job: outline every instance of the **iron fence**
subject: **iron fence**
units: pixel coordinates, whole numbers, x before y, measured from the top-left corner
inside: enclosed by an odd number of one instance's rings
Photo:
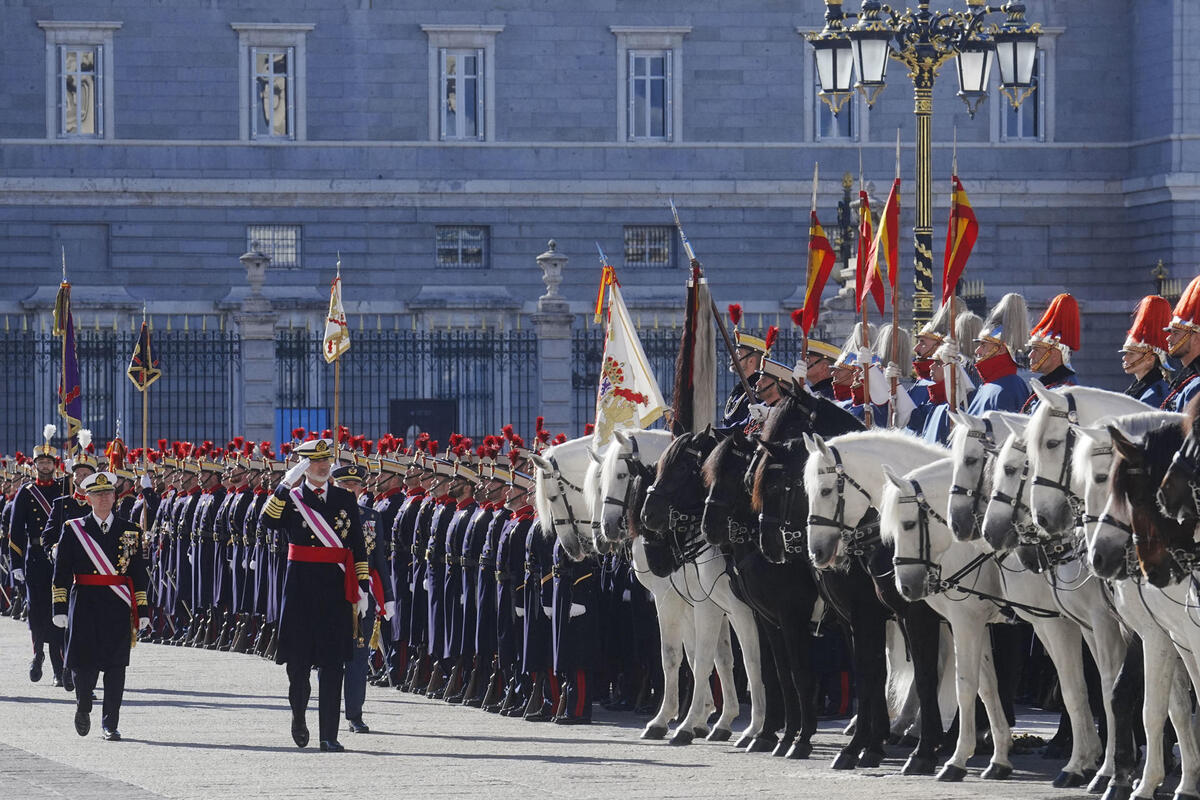
[[[581,318],[572,333],[572,365],[573,415],[577,428],[574,435],[582,435],[584,425],[594,420],[596,395],[603,356],[605,330],[603,326],[587,324],[586,318]],[[682,333],[680,326],[639,327],[638,335],[664,398],[670,403],[674,377],[675,361]],[[716,338],[717,390],[717,420],[721,418],[725,401],[738,381],[735,374],[728,369],[729,355],[719,333]],[[803,340],[800,330],[789,324],[780,326],[780,333],[772,350],[772,358],[792,365],[801,359]],[[813,335],[820,338],[823,333],[818,329]],[[663,427],[661,421],[653,427]]]
[[[230,435],[240,424],[240,338],[231,331],[203,328],[199,330],[155,330],[152,336],[152,349],[164,374],[149,390],[148,440],[152,443],[159,438],[190,440],[214,439]],[[0,453],[27,452],[40,441],[44,424],[53,423],[65,434],[65,425],[57,412],[57,395],[62,359],[62,340],[47,331],[31,329],[24,324],[0,332],[0,367],[14,382],[0,401]],[[104,328],[81,328],[75,333],[82,397],[82,426],[91,430],[99,450],[116,434],[118,421],[123,438],[130,447],[140,446],[142,439],[142,397],[125,375],[138,333]]]
[[[452,331],[356,330],[351,332],[351,349],[341,357],[338,423],[374,439],[386,431],[411,438],[418,431],[427,430],[436,438],[453,430],[478,440],[510,423],[528,439],[532,434],[538,403],[537,341],[533,331],[457,330]],[[277,438],[286,440],[296,425],[317,430],[332,427],[334,368],[320,356],[321,334],[315,331],[292,329],[277,332],[275,346],[278,382]]]

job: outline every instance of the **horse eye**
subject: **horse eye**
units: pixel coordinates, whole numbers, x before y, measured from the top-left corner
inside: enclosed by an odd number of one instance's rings
[[[1006,477],[1012,477],[1016,473],[1015,467],[1009,466],[1004,466],[1004,472]]]
[[[1052,450],[1057,448],[1061,442],[1061,440],[1049,440],[1045,443],[1048,449]]]
[[[1108,474],[1096,474],[1094,477],[1095,483],[1099,484],[1107,482],[1109,477]]]
[[[828,488],[822,488],[820,494],[821,497],[829,497],[832,493],[832,489]]]
[[[979,461],[978,457],[966,457],[964,461],[965,466],[972,467],[976,465]]]
[[[907,531],[911,531],[916,525],[915,521],[909,520],[902,522],[903,530]]]

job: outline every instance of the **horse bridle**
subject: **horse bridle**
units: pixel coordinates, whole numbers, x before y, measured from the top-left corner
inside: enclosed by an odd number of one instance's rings
[[[760,533],[767,523],[774,523],[779,529],[782,539],[785,554],[801,555],[807,552],[807,530],[805,526],[794,526],[790,512],[792,508],[792,494],[796,487],[794,482],[786,480],[786,465],[779,461],[765,465],[764,478],[772,472],[783,472],[785,476],[783,480],[781,503],[785,516],[778,517],[763,511],[759,515]],[[761,445],[754,459],[756,463],[759,454],[766,451]]]
[[[725,509],[725,516],[728,524],[727,528],[729,543],[735,545],[743,545],[752,544],[751,535],[751,528],[735,520],[731,504],[725,499],[718,497],[714,497],[711,490],[706,497],[704,505],[706,512],[709,507],[721,509]],[[733,452],[738,458],[753,464],[757,456],[757,452],[751,455],[735,448]],[[749,466],[743,474],[749,473]]]
[[[1017,534],[1019,545],[1034,546],[1041,544],[1039,529],[1032,521],[1032,516],[1030,507],[1023,499],[1029,474],[1029,463],[1027,458],[1024,458],[1020,481],[1013,496],[998,490],[994,490],[991,497],[993,501],[1009,505],[1012,509],[1012,524]],[[1016,452],[1027,455],[1027,445],[1022,441],[1015,438],[1010,448]]]
[[[632,477],[644,477],[650,469],[640,461],[638,445],[636,438],[630,437],[631,453],[618,456],[618,460],[626,465],[626,472],[614,475],[617,480],[627,479],[624,498],[616,498],[606,494],[603,500],[603,506],[614,505],[624,512],[628,510],[630,502],[630,497],[633,487]],[[600,522],[597,520],[592,523],[594,529],[598,528]]]
[[[583,489],[564,478],[555,456],[550,456],[548,460],[553,470],[552,476],[556,484],[558,494],[546,498],[551,505],[551,509],[554,510],[554,504],[559,500],[563,500],[563,504],[566,514],[565,518],[552,516],[551,521],[551,529],[557,537],[557,529],[560,524],[570,524],[578,540],[582,542],[586,539],[580,532],[579,528],[580,522],[576,519],[570,503],[565,500],[565,492],[567,487],[578,494],[583,496]],[[586,520],[591,528],[591,520]]]
[[[941,579],[941,565],[933,561],[931,553],[930,516],[948,528],[946,520],[934,509],[929,505],[917,480],[909,480],[914,492],[910,495],[902,495],[897,499],[898,504],[917,504],[918,554],[916,558],[897,556],[893,556],[892,562],[894,567],[914,565],[925,567],[924,589],[926,595],[938,594],[950,586]]]
[[[668,501],[668,518],[667,533],[677,534],[685,529],[689,534],[694,534],[699,528],[703,513],[703,503],[698,510],[692,509],[685,511],[680,511],[673,502]],[[693,446],[689,444],[683,448],[683,453],[691,457],[691,466],[689,474],[693,474],[699,471],[704,455],[699,448]],[[655,495],[658,484],[656,480],[646,489],[646,501],[648,502],[651,496]]]
[[[980,509],[980,501],[983,496],[983,488],[986,477],[986,461],[988,455],[994,455],[997,451],[991,419],[983,419],[984,430],[980,431],[972,429],[967,432],[967,438],[980,440],[984,453],[985,464],[980,468],[978,481],[974,489],[969,488],[954,484],[949,489],[950,496],[964,496],[970,498],[972,502],[971,511],[977,530],[981,530],[984,513]]]
[[[807,522],[809,529],[815,524],[836,528],[841,544],[849,555],[866,555],[880,537],[878,517],[863,525],[862,520],[855,526],[848,525],[845,520],[845,487],[848,483],[862,494],[870,507],[873,497],[851,476],[846,473],[838,450],[834,447],[828,447],[834,461],[834,466],[818,469],[817,475],[835,474],[836,478],[835,490],[838,496],[833,519],[813,514],[808,515]],[[865,514],[864,519],[873,515]]]
[[[1194,515],[1200,516],[1200,441],[1194,431],[1185,438],[1182,447],[1173,455],[1172,464],[1187,473],[1187,482],[1192,499]]]
[[[1075,493],[1071,486],[1071,476],[1073,452],[1078,435],[1077,429],[1078,417],[1074,396],[1065,394],[1068,406],[1067,411],[1062,411],[1052,406],[1048,409],[1048,416],[1055,418],[1062,418],[1067,421],[1068,426],[1064,442],[1063,458],[1058,478],[1054,480],[1040,476],[1035,476],[1033,485],[1054,489],[1062,493],[1077,523],[1082,519],[1084,511],[1084,500]]]

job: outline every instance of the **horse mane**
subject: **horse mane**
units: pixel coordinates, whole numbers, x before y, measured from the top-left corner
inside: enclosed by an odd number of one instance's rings
[[[1147,437],[1150,433],[1163,427],[1175,424],[1185,424],[1184,435],[1186,435],[1186,429],[1187,417],[1176,413],[1153,410],[1137,413],[1103,418],[1097,421],[1096,426],[1102,426],[1108,424],[1114,425],[1131,440],[1141,440]]]
[[[780,441],[789,437],[783,434],[784,428],[791,423],[799,412],[805,412],[800,396],[784,394],[783,398],[772,408],[759,435],[761,440],[769,442]]]
[[[660,479],[678,460],[681,452],[687,448],[698,434],[686,432],[677,436],[666,449],[660,457],[656,466],[656,479]]]
[[[1140,448],[1143,459],[1143,469],[1148,478],[1156,484],[1162,480],[1175,454],[1183,442],[1183,422],[1177,422],[1150,429],[1140,441]],[[1113,493],[1128,503],[1129,492],[1134,489],[1132,477],[1128,470],[1122,469],[1125,459],[1118,449],[1115,454],[1111,482]]]
[[[734,447],[737,438],[734,434],[720,441],[706,458],[702,466],[702,476],[706,488],[712,488],[720,474],[719,466],[727,453]]]
[[[852,414],[826,398],[802,391],[795,395],[786,395],[772,409],[759,436],[762,441],[779,442],[813,432],[826,436],[830,436],[864,429],[862,423]]]
[[[833,447],[841,447],[848,444],[853,445],[865,440],[872,443],[884,442],[901,446],[916,447],[922,449],[933,459],[946,457],[946,448],[931,444],[915,434],[905,429],[875,429],[856,431],[840,435],[832,440],[827,440],[827,444]]]
[[[1185,436],[1191,436],[1194,423],[1200,420],[1200,394],[1197,394],[1187,405],[1184,412],[1185,419],[1184,424],[1184,430]]]

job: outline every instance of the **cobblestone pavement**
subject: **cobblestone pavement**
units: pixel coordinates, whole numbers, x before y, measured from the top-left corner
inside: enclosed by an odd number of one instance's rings
[[[23,624],[0,618],[0,797],[39,800],[43,798],[239,798],[262,797],[299,798],[341,796],[362,800],[393,797],[580,798],[740,798],[745,797],[860,798],[883,792],[890,800],[954,798],[1064,798],[1085,796],[1083,790],[1055,790],[1048,783],[1059,764],[1030,755],[1014,759],[1018,774],[1003,784],[977,778],[986,761],[977,757],[964,784],[940,784],[931,779],[893,776],[901,763],[899,750],[879,769],[835,773],[827,767],[843,737],[838,722],[823,723],[810,761],[789,761],[737,751],[729,744],[700,742],[687,747],[638,740],[642,719],[597,708],[595,725],[571,728],[524,722],[370,686],[364,717],[373,730],[367,735],[341,734],[345,754],[321,754],[313,744],[303,751],[291,744],[284,669],[255,657],[145,644],[133,650],[121,723],[123,742],[105,742],[99,736],[99,702],[94,710],[92,735],[82,739],[73,732],[73,698],[52,686],[48,659],[42,683],[28,682],[29,639]],[[1049,736],[1047,716],[1022,721],[1019,731]],[[316,728],[315,687],[309,729]]]

